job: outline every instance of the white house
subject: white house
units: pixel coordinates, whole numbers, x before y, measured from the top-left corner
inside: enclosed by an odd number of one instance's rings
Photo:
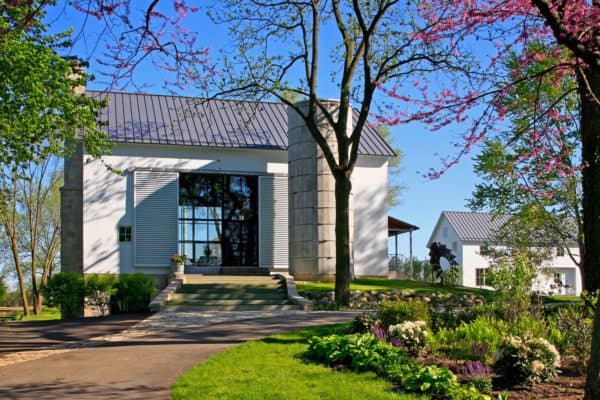
[[[90,273],[121,273],[143,272],[163,281],[170,271],[170,258],[173,253],[186,254],[190,259],[187,272],[217,272],[233,268],[242,268],[289,271],[300,279],[333,280],[335,269],[335,216],[334,181],[317,146],[297,114],[283,104],[224,101],[147,94],[87,92],[91,96],[109,99],[100,119],[108,123],[103,127],[114,144],[112,153],[101,160],[91,160],[81,146],[65,163],[65,182],[62,191],[62,269]],[[351,220],[354,274],[358,276],[387,276],[387,165],[394,152],[372,127],[363,130],[357,165],[352,176]],[[336,102],[328,102],[328,107],[336,107]],[[110,171],[106,165],[119,172]]]
[[[456,256],[456,260],[462,269],[462,285],[472,287],[486,287],[485,274],[490,262],[489,257],[484,256],[488,246],[501,248],[502,244],[494,242],[494,233],[508,221],[508,215],[494,216],[488,213],[443,211],[439,218],[427,243],[428,248],[434,242],[442,243]],[[561,294],[580,295],[582,288],[582,283],[580,271],[565,249],[561,247],[551,249],[552,259],[545,263],[543,269],[535,280],[533,289],[542,292],[552,292]],[[576,245],[568,249],[575,257],[579,257],[579,251]]]

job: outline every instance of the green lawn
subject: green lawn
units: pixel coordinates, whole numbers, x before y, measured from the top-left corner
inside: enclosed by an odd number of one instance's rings
[[[581,297],[577,296],[556,295],[554,296],[548,296],[544,298],[544,302],[547,303],[581,303],[583,302]]]
[[[350,289],[353,291],[385,291],[397,288],[397,289],[412,290],[416,293],[426,294],[430,294],[434,292],[460,294],[470,294],[487,295],[489,291],[475,288],[457,287],[450,288],[439,285],[421,281],[407,280],[399,280],[379,278],[358,278],[351,282]],[[314,291],[322,292],[333,291],[334,287],[334,283],[311,282],[297,282],[297,288],[300,293],[308,291]]]
[[[180,377],[172,387],[172,399],[239,400],[267,400],[271,399],[284,400],[302,400],[325,399],[345,400],[386,399],[404,400],[415,399],[429,399],[427,397],[395,393],[389,383],[372,373],[356,373],[345,371],[335,371],[324,366],[303,361],[299,356],[307,348],[307,340],[313,336],[333,333],[340,330],[339,325],[307,329],[290,333],[277,335],[258,341],[248,342],[222,352],[197,365]]]
[[[31,321],[57,320],[61,319],[60,318],[60,310],[57,308],[43,307],[40,315],[35,315],[31,312],[29,317],[24,317],[23,312],[19,312],[16,317],[16,321],[26,322]]]

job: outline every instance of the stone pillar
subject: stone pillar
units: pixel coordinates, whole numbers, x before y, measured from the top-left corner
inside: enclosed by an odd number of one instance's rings
[[[61,195],[61,270],[64,272],[83,272],[83,194],[82,190],[83,182],[83,147],[81,142],[78,142],[73,153],[70,157],[65,157],[64,164],[64,186],[60,189]]]
[[[288,110],[289,208],[289,271],[297,280],[331,281],[335,279],[335,242],[335,182],[323,153],[307,128],[302,118],[293,109]],[[334,153],[337,157],[337,143],[334,132],[325,119],[321,118],[318,124]],[[334,114],[338,101],[322,101]],[[308,106],[308,102],[300,102],[299,106],[305,110]],[[351,242],[353,229],[352,218],[350,222]],[[349,115],[349,127],[351,127],[351,115]]]

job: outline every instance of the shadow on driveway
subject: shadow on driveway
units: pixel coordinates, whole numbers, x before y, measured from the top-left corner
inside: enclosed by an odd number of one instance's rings
[[[59,344],[79,341],[99,336],[115,334],[131,327],[151,314],[123,314],[104,317],[84,318],[66,321],[40,321],[0,323],[0,355],[13,352],[43,350],[51,348]]]

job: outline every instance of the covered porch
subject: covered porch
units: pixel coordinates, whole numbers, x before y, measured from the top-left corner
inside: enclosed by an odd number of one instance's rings
[[[408,278],[413,270],[413,241],[412,232],[420,228],[409,223],[390,216],[388,216],[388,237],[394,237],[394,245],[392,251],[389,251],[388,257],[389,261],[389,278]],[[399,252],[398,240],[398,236],[407,233],[409,234],[409,251],[408,255]]]

